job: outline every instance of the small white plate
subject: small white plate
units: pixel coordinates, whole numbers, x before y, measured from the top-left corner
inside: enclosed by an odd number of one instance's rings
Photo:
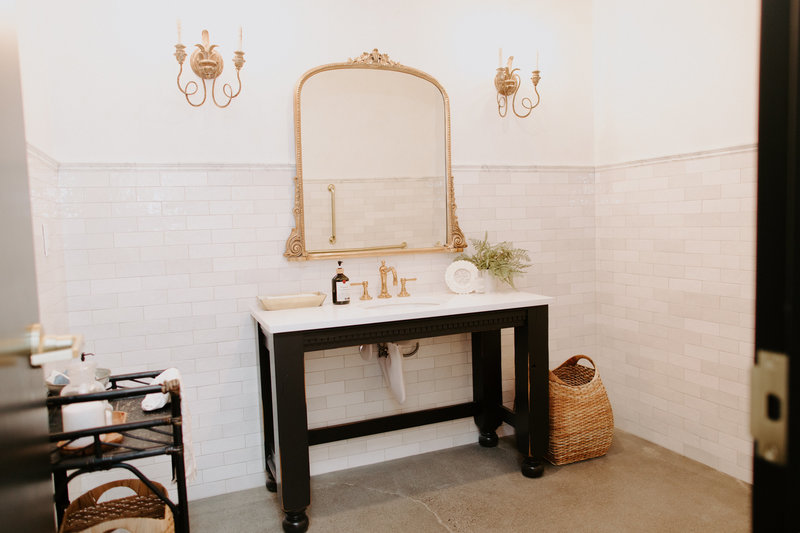
[[[445,273],[445,280],[448,287],[454,292],[460,294],[468,294],[474,290],[478,274],[477,267],[471,262],[463,260],[458,260],[449,265]]]

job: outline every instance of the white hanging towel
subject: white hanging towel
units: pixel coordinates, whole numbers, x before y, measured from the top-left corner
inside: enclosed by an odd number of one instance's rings
[[[394,343],[387,343],[388,353],[388,357],[378,357],[378,361],[384,375],[385,381],[391,390],[397,401],[401,404],[405,402],[406,398],[406,392],[402,364],[403,356],[398,345]]]
[[[184,463],[187,482],[195,481],[197,469],[192,438],[191,423],[191,415],[186,401],[181,397],[182,428],[184,449]],[[142,409],[145,411],[150,411],[164,407],[169,400],[170,397],[168,393],[152,393],[145,396],[142,402]],[[183,385],[179,371],[175,368],[168,368],[153,379],[152,385],[161,384],[169,380],[177,379]]]

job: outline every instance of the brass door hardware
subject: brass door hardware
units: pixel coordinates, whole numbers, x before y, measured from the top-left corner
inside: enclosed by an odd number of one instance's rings
[[[76,358],[80,355],[83,344],[83,336],[79,334],[75,335],[45,335],[41,324],[33,324],[28,327],[28,338],[30,345],[26,349],[30,354],[30,362],[31,366],[40,366],[46,362],[64,361]]]

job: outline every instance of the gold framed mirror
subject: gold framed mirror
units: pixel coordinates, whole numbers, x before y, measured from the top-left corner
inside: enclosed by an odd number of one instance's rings
[[[458,224],[451,164],[449,98],[438,80],[419,70],[401,65],[376,49],[346,62],[323,65],[307,71],[297,83],[294,98],[296,165],[294,208],[295,225],[287,241],[284,255],[290,260],[301,260],[423,252],[460,252],[467,246]]]

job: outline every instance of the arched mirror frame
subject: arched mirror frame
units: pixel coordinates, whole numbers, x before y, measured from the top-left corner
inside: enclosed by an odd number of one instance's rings
[[[458,224],[451,166],[450,121],[449,99],[445,90],[437,80],[425,72],[402,65],[389,59],[388,54],[382,54],[376,49],[369,53],[365,52],[360,56],[342,63],[335,63],[318,66],[304,73],[296,85],[294,97],[294,114],[296,161],[295,193],[293,212],[295,224],[286,243],[284,256],[291,261],[297,261],[349,257],[432,252],[459,252],[466,248],[466,242]],[[306,247],[303,199],[303,175],[301,129],[301,97],[303,85],[313,76],[322,72],[338,69],[369,69],[394,71],[418,77],[434,85],[440,92],[443,98],[445,126],[446,230],[446,244],[438,247],[421,248],[373,247],[318,251],[310,251]]]

